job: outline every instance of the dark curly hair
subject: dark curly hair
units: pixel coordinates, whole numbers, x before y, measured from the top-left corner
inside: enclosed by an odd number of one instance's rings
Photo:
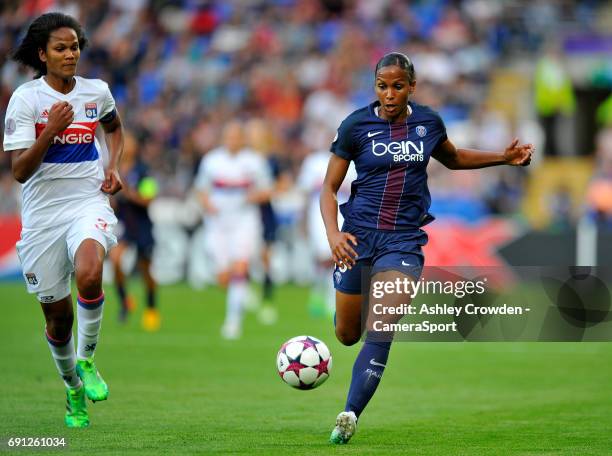
[[[405,70],[408,75],[408,79],[411,84],[415,82],[416,76],[414,66],[412,62],[409,57],[404,54],[396,52],[392,52],[383,56],[378,62],[375,68],[375,77],[379,70],[384,67],[389,66],[395,65]]]
[[[46,64],[40,60],[38,51],[41,49],[46,50],[50,35],[54,31],[60,28],[66,27],[74,30],[78,38],[79,46],[81,50],[85,48],[88,42],[85,36],[82,28],[78,21],[71,16],[60,13],[48,13],[40,16],[32,22],[28,29],[26,34],[19,46],[12,54],[12,59],[34,69],[37,73],[36,77],[39,77],[47,73]]]

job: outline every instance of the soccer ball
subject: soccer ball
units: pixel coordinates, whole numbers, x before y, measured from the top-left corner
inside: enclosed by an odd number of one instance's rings
[[[277,356],[277,369],[279,374],[283,381],[295,388],[305,390],[315,388],[325,382],[329,375],[332,365],[332,358],[329,350],[325,343],[315,337],[303,335],[295,337],[290,339],[281,346]]]

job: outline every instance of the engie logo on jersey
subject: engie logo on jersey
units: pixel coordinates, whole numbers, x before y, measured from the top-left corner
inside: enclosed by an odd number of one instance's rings
[[[94,141],[97,122],[74,122],[65,130],[61,132],[53,138],[53,144],[58,145],[71,144],[69,145],[80,144],[86,144],[93,143]],[[46,126],[46,123],[38,123],[35,125],[36,131],[36,137],[40,136],[40,135]]]
[[[97,104],[95,103],[85,103],[85,116],[90,119],[95,119],[97,116]]]
[[[61,136],[55,136],[54,139],[53,144],[85,144],[94,142],[94,131],[87,127],[82,125],[79,125],[75,123],[61,133]]]
[[[408,140],[391,142],[387,143],[383,142],[376,142],[372,139],[372,153],[376,156],[383,156],[388,153],[393,155],[393,162],[412,161],[424,161],[424,146],[423,141],[419,141],[418,144],[412,141]]]

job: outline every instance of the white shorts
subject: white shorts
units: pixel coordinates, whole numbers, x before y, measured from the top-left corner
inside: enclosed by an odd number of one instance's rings
[[[248,219],[250,220],[243,220],[242,223],[210,223],[205,230],[205,245],[208,256],[213,260],[215,273],[221,273],[229,270],[232,264],[241,261],[245,261],[249,262],[255,258],[261,247],[262,242],[261,227],[261,223]]]
[[[319,212],[314,215],[311,212],[308,221],[308,236],[309,246],[313,254],[313,257],[318,261],[323,262],[332,260],[332,254],[327,237],[324,222]],[[338,223],[341,228],[344,221],[342,215],[338,212]]]
[[[71,274],[74,269],[74,257],[79,246],[86,239],[93,239],[97,241],[105,248],[106,252],[115,245],[117,241],[113,231],[117,220],[108,202],[94,201],[80,211],[73,221],[56,227],[40,229],[23,229],[16,247],[21,263],[28,293],[36,293],[38,300],[43,303],[50,303],[62,299],[70,294]]]

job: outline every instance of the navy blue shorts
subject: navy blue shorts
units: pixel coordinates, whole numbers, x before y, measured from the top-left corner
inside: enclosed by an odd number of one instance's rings
[[[412,231],[390,231],[372,230],[356,227],[345,222],[341,231],[351,233],[357,238],[358,244],[354,248],[358,255],[356,265],[349,269],[344,266],[341,268],[336,266],[333,276],[335,289],[348,294],[361,294],[362,288],[362,268],[371,267],[373,273],[391,270],[397,271],[411,276],[418,280],[421,276],[424,263],[424,256],[422,252],[422,246],[426,244],[428,240],[427,233],[420,229]]]
[[[136,234],[125,234],[121,237],[121,241],[122,241],[135,246],[137,250],[137,258],[151,261],[155,242],[151,232],[147,230],[141,230],[141,232]]]
[[[262,223],[262,235],[263,239],[266,244],[270,244],[276,241],[278,224],[276,214],[273,209],[270,203],[266,203],[261,205],[260,206],[260,211]]]

